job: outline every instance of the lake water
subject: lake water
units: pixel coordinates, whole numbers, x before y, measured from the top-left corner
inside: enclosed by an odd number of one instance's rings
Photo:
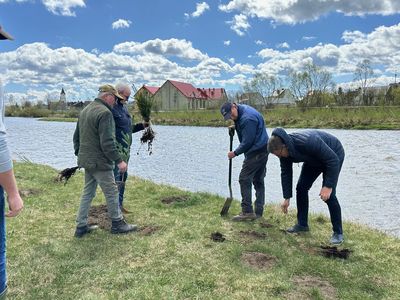
[[[326,130],[340,139],[347,153],[337,187],[337,195],[342,208],[343,219],[366,224],[396,236],[400,237],[400,131],[350,130],[331,130]],[[134,141],[129,169],[130,173],[155,182],[168,184],[187,190],[214,193],[226,197],[229,193],[227,184],[228,172],[228,160],[226,155],[229,147],[228,128],[165,126],[155,126],[156,138],[153,144],[153,155],[149,156],[144,147],[140,148],[139,140],[141,133],[134,134]],[[73,152],[72,138],[76,123],[52,122],[43,122],[35,119],[17,118],[6,118],[9,144],[15,160],[26,158],[35,163],[50,165],[59,170],[77,165]],[[270,155],[267,167],[266,188],[266,201],[270,203],[280,203],[282,199],[280,180],[279,160],[274,156]],[[310,191],[310,211],[328,214],[328,209],[318,196],[321,182],[320,178]],[[234,198],[240,199],[240,189],[237,181],[243,158],[238,157],[233,160],[233,188]],[[295,184],[301,168],[301,164],[295,164],[293,168]],[[234,147],[238,144],[237,137],[234,138]],[[290,207],[295,207],[294,199]],[[268,134],[272,133],[269,127]]]

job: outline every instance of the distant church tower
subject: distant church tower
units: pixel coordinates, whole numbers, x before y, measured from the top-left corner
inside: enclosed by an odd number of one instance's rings
[[[60,108],[61,110],[65,110],[67,106],[66,97],[66,95],[64,90],[63,87],[60,94],[60,98],[59,102]]]

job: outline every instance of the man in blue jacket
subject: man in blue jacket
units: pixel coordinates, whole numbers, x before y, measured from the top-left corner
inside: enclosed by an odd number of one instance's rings
[[[115,131],[117,149],[122,159],[128,164],[130,157],[130,150],[132,142],[132,133],[134,133],[143,130],[150,125],[145,121],[141,123],[137,123],[133,125],[132,117],[128,111],[126,103],[131,95],[131,88],[126,84],[120,83],[116,85],[117,92],[124,98],[122,99],[118,99],[112,109],[115,125],[116,133]],[[122,213],[130,213],[123,204],[124,199],[125,185],[128,175],[128,171],[121,173],[117,165],[116,167],[115,165],[114,172],[115,181],[119,183],[119,203]]]
[[[241,204],[242,212],[238,215],[232,218],[233,221],[242,221],[255,220],[263,215],[265,199],[265,192],[264,179],[266,175],[266,165],[268,158],[267,145],[268,137],[263,116],[257,110],[250,106],[241,104],[231,103],[224,103],[221,108],[221,113],[226,121],[230,119],[234,121],[237,134],[240,143],[238,147],[233,151],[228,152],[228,158],[231,159],[242,154],[245,156],[239,178],[242,200]],[[256,198],[253,210],[252,199],[252,183],[256,192]]]
[[[297,216],[297,223],[286,231],[290,233],[309,231],[308,222],[308,215],[309,201],[308,192],[314,182],[322,172],[323,178],[322,187],[320,191],[320,197],[328,206],[330,214],[333,232],[330,242],[333,244],[340,244],[344,241],[342,227],[341,208],[336,197],[336,188],[340,171],[344,160],[345,154],[344,150],[339,140],[331,134],[318,130],[306,130],[289,134],[282,128],[278,128],[273,131],[268,143],[268,152],[275,154],[280,159],[281,173],[281,182],[284,200],[281,206],[284,213],[287,213],[292,195],[292,182],[293,177],[292,164],[294,163],[303,162],[301,173],[296,188]]]

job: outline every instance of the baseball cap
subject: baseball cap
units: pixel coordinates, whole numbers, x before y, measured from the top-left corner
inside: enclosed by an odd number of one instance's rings
[[[0,40],[6,40],[4,39],[13,40],[13,37],[7,33],[3,30],[2,29],[0,25]]]
[[[125,97],[121,96],[113,86],[109,84],[104,85],[100,86],[98,90],[99,92],[110,93],[114,95],[118,98],[123,100],[124,98]]]
[[[228,103],[224,103],[221,107],[220,111],[224,118],[224,120],[227,120],[231,118],[231,113],[232,103],[226,102]]]

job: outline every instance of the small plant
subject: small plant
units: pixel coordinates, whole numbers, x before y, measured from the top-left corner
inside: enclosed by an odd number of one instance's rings
[[[140,139],[142,145],[147,143],[147,150],[151,156],[152,152],[152,144],[155,137],[155,133],[151,127],[150,117],[152,108],[153,106],[153,99],[143,93],[140,93],[140,94],[136,96],[136,103],[143,120],[149,124],[145,129],[141,138]]]

